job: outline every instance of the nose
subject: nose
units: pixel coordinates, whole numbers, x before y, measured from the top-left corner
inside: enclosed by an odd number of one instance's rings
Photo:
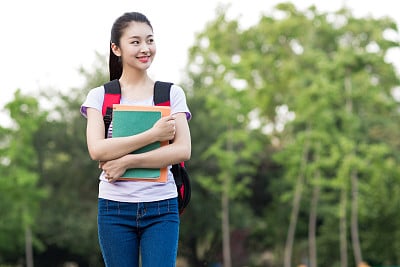
[[[149,48],[147,44],[145,43],[143,44],[142,45],[140,51],[140,52],[145,53],[147,53],[149,50]]]

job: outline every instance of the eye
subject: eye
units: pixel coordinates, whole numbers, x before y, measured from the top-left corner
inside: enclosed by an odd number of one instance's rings
[[[153,44],[155,42],[154,38],[149,38],[147,41],[148,44]]]
[[[134,39],[131,43],[131,44],[138,45],[139,43],[139,41],[135,40]]]

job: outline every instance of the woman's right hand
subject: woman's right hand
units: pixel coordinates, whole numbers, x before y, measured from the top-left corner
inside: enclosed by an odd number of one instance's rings
[[[175,135],[176,128],[175,125],[175,117],[171,115],[172,116],[169,116],[163,117],[156,122],[153,126],[151,130],[153,131],[153,133],[158,141],[168,141],[174,139]]]

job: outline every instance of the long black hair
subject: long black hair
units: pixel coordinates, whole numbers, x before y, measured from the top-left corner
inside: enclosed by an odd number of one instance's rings
[[[109,63],[109,68],[110,80],[119,79],[122,74],[122,63],[120,58],[114,54],[112,50],[111,45],[113,43],[118,46],[120,46],[120,39],[126,27],[128,27],[129,23],[133,21],[138,22],[145,23],[150,26],[151,29],[153,29],[151,24],[147,17],[141,13],[137,12],[127,12],[118,18],[114,23],[111,30],[110,46]]]

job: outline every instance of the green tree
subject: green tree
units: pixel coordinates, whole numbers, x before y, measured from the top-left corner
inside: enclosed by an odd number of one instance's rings
[[[283,3],[276,6],[270,16],[264,15],[257,24],[246,29],[238,28],[238,20],[227,21],[224,8],[198,37],[190,52],[188,68],[193,99],[203,98],[203,109],[207,107],[208,127],[207,139],[210,147],[202,154],[210,174],[199,177],[204,188],[216,187],[215,180],[230,192],[236,192],[230,179],[236,175],[241,176],[239,170],[228,166],[238,167],[243,147],[237,144],[249,144],[253,141],[267,151],[279,150],[274,157],[285,173],[268,183],[274,202],[267,206],[265,219],[269,225],[268,232],[278,240],[284,240],[286,234],[286,242],[265,243],[270,245],[278,257],[277,264],[288,266],[300,262],[302,258],[308,258],[312,266],[324,266],[357,264],[364,259],[362,251],[365,247],[363,226],[368,223],[363,212],[374,207],[366,208],[367,198],[377,194],[360,190],[367,188],[372,174],[369,156],[376,149],[385,151],[386,155],[376,166],[388,166],[398,158],[398,143],[395,139],[399,117],[392,91],[399,81],[393,65],[384,60],[388,50],[399,46],[398,42],[385,38],[387,32],[398,34],[396,24],[389,18],[355,18],[349,10],[344,9],[331,13],[321,13],[313,6],[304,11],[297,10],[293,4]],[[247,126],[258,123],[257,130],[269,130],[262,143],[251,139],[252,133]],[[380,174],[387,179],[395,179],[393,175],[396,171],[386,169]],[[251,144],[246,151],[254,158],[260,154]],[[393,244],[389,259],[395,259],[397,244]],[[239,132],[248,137],[246,141],[235,136]],[[382,256],[368,261],[387,262]],[[250,168],[249,177],[257,177],[254,169]],[[250,179],[241,185],[248,185],[255,181]],[[285,225],[289,226],[284,236],[282,229]],[[233,193],[230,199],[240,196]],[[272,145],[267,150],[269,139]],[[231,140],[238,140],[232,146]],[[355,259],[350,262],[350,255]]]
[[[8,103],[5,107],[9,112],[12,124],[10,128],[1,128],[1,163],[0,168],[2,174],[0,178],[0,208],[1,212],[0,231],[2,234],[0,238],[0,249],[5,255],[14,254],[19,257],[22,247],[25,247],[25,264],[29,267],[33,267],[34,263],[33,256],[33,245],[40,249],[41,245],[40,241],[36,237],[36,231],[37,227],[36,223],[41,201],[47,197],[47,189],[39,184],[38,156],[34,147],[34,138],[48,115],[40,110],[38,101],[32,96],[23,95],[19,89],[14,93],[14,100]],[[8,258],[0,254],[0,260]]]
[[[241,73],[242,63],[240,39],[238,35],[239,30],[237,21],[228,22],[221,8],[216,19],[208,24],[204,32],[199,34],[194,45],[190,50],[189,69],[189,76],[194,82],[192,86],[193,90],[189,96],[192,94],[193,101],[201,101],[203,105],[199,111],[193,108],[195,116],[194,120],[198,119],[201,123],[192,122],[192,132],[200,131],[204,136],[197,135],[193,136],[193,141],[197,138],[203,139],[207,145],[198,155],[202,160],[203,171],[196,180],[199,186],[215,194],[220,200],[220,213],[216,215],[221,217],[222,241],[222,251],[224,266],[232,266],[231,243],[230,236],[232,232],[231,225],[231,204],[240,205],[234,202],[252,195],[249,189],[252,175],[256,174],[258,162],[262,148],[262,144],[266,138],[250,128],[251,124],[251,113],[256,112],[252,103],[254,91],[250,90]],[[246,227],[252,216],[250,212],[249,221],[243,221],[234,227]]]
[[[44,267],[61,266],[67,261],[75,261],[81,266],[101,266],[102,261],[97,239],[96,215],[98,179],[99,172],[96,163],[90,160],[86,147],[86,138],[85,134],[86,122],[79,112],[80,106],[89,90],[107,80],[105,72],[106,68],[105,60],[99,55],[95,64],[96,68],[90,71],[82,69],[80,71],[87,81],[83,88],[73,88],[64,94],[48,88],[41,90],[41,95],[35,97],[21,95],[20,90],[16,92],[14,101],[5,106],[9,111],[12,123],[8,128],[0,127],[0,214],[0,263],[20,264],[23,260],[21,256],[24,243],[28,244],[27,251],[35,256],[35,264]],[[32,233],[33,251],[29,247],[30,233]],[[25,231],[27,243],[21,232]]]
[[[94,64],[95,68],[91,70],[80,69],[80,72],[85,79],[85,83],[79,88],[71,88],[68,92],[60,93],[49,89],[42,96],[49,105],[49,118],[40,130],[35,141],[35,146],[40,159],[40,175],[44,184],[50,187],[50,197],[52,201],[43,202],[38,221],[40,237],[50,254],[46,253],[41,254],[42,266],[55,266],[71,260],[75,261],[79,264],[91,266],[101,266],[102,262],[97,237],[97,206],[98,176],[100,172],[97,167],[97,163],[91,160],[86,149],[86,121],[80,113],[80,106],[83,102],[89,90],[104,83],[107,79],[106,74],[107,67],[103,56],[97,53],[97,58]]]
[[[318,167],[307,175],[309,183],[322,177],[327,181],[332,180],[333,184],[325,183],[324,191],[339,192],[340,203],[337,214],[340,227],[341,266],[347,266],[348,262],[347,252],[351,251],[356,265],[363,261],[359,230],[359,207],[364,196],[358,193],[360,184],[360,177],[367,178],[367,157],[371,147],[378,146],[384,148],[390,146],[387,140],[374,138],[369,131],[381,124],[376,117],[387,118],[384,123],[389,128],[382,128],[382,132],[390,131],[399,119],[391,92],[398,82],[393,66],[385,62],[384,58],[389,48],[398,46],[398,43],[385,39],[383,31],[397,31],[396,26],[391,19],[354,18],[348,10],[340,10],[332,14],[320,13],[313,7],[307,10],[307,14],[299,12],[291,5],[283,4],[277,8],[285,13],[285,18],[275,23],[287,26],[280,38],[285,41],[282,46],[292,50],[291,57],[280,57],[283,66],[287,64],[290,68],[282,67],[281,75],[288,77],[297,69],[302,69],[301,74],[290,79],[287,88],[289,92],[284,101],[296,115],[293,128],[288,126],[292,136],[309,136],[308,141],[296,138],[286,145],[306,148],[305,161],[298,161],[298,171],[292,168],[296,165],[288,165],[289,157],[299,157],[286,153],[279,159],[287,169],[286,173],[290,176],[294,173],[308,173],[302,171],[307,164],[309,168]],[[285,266],[291,266],[292,247],[295,234],[294,230],[299,212],[301,188],[306,180],[302,179],[297,182],[294,198],[292,214],[286,247]],[[311,140],[314,145],[322,145],[325,151],[339,151],[341,158],[329,161],[329,165],[320,165],[325,159],[329,159],[329,155],[318,154],[316,149],[309,150]],[[310,264],[317,267],[315,237],[309,233]],[[320,141],[310,139],[314,132],[326,137]],[[314,183],[312,196],[318,195],[320,182]],[[348,244],[348,231],[351,238],[351,250]],[[313,198],[312,203],[315,210],[317,198]],[[317,217],[314,213],[312,217],[314,227]],[[322,263],[331,266],[333,260]],[[397,153],[393,149],[391,153]]]

